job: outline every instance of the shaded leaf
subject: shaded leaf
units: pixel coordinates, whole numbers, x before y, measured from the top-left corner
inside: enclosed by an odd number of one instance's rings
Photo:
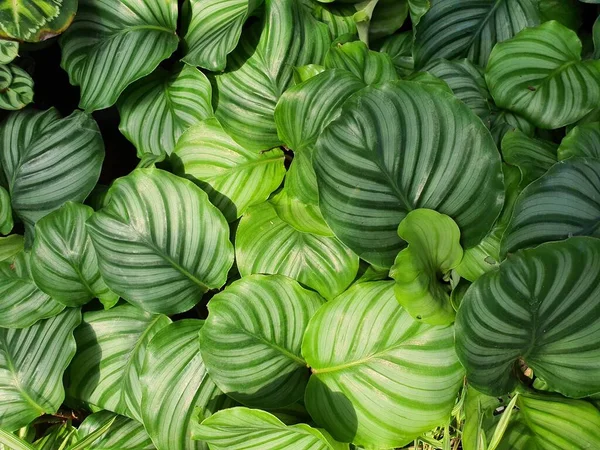
[[[335,68],[347,70],[361,80],[366,84],[375,84],[399,79],[394,65],[390,56],[385,53],[376,52],[369,49],[365,43],[358,41],[341,44],[332,46],[328,52],[324,60],[324,66],[331,69]]]
[[[13,64],[7,65],[0,65],[0,109],[9,110],[17,110],[21,109],[33,101],[33,81],[30,75],[24,70]]]
[[[573,128],[562,141],[557,151],[559,160],[563,160],[572,157],[591,157],[600,159],[600,122],[593,122],[579,125]]]
[[[522,186],[526,186],[546,173],[557,161],[557,145],[551,142],[529,137],[519,130],[505,133],[502,141],[501,148],[504,161],[509,164],[517,167],[521,173],[521,182]]]
[[[103,424],[115,417],[115,421],[110,426],[109,430],[85,449],[94,450],[111,450],[115,449],[124,450],[151,450],[155,448],[151,441],[142,424],[135,420],[106,411],[102,411],[88,416],[78,428],[80,438],[84,438],[101,428]]]

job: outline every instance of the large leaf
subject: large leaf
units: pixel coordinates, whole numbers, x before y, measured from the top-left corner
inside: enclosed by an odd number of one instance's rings
[[[24,70],[13,64],[7,65],[0,65],[0,109],[9,110],[17,110],[21,109],[33,101],[33,81],[30,75]]]
[[[335,442],[327,434],[304,424],[287,426],[276,417],[268,412],[240,407],[237,407],[218,412],[194,427],[193,437],[207,442],[212,450],[247,450],[252,449],[273,450],[286,450],[292,448],[296,448],[304,450],[348,450],[348,445]]]
[[[147,313],[131,305],[121,305],[106,311],[95,311],[84,313],[82,325],[76,330],[77,353],[69,369],[69,395],[78,400],[133,418],[141,420],[140,402],[141,398],[141,387],[139,381],[147,345],[155,334],[171,322],[166,316]]]
[[[148,346],[141,380],[142,388],[142,416],[144,425],[158,450],[180,450],[207,449],[206,443],[191,441],[191,431],[195,422],[200,421],[221,409],[233,406],[233,401],[224,395],[209,377],[199,351],[198,340],[198,333],[203,325],[203,321],[187,319],[175,322],[157,333]]]
[[[96,123],[92,117],[81,112],[77,111],[62,120],[55,109],[42,112],[27,110],[12,114],[0,126],[0,165],[4,170],[10,191],[13,209],[23,221],[30,231],[35,222],[68,201],[82,202],[92,190],[98,180],[104,156],[104,148],[102,138]]]
[[[495,44],[510,38],[526,27],[537,25],[540,20],[537,0],[431,0],[431,8],[423,17],[417,26],[414,52],[416,68],[420,68],[432,60],[439,58],[454,59],[466,57],[480,66],[485,67],[491,51]]]
[[[76,19],[61,39],[62,53],[62,66],[69,74],[70,82],[81,87],[81,100],[78,106],[88,112],[112,106],[123,91],[128,85],[152,72],[160,62],[170,56],[177,47],[178,39],[175,33],[177,18],[177,0],[147,0],[143,2],[132,0],[124,0],[117,2],[110,0],[80,0]]]
[[[416,321],[398,305],[393,292],[393,281],[359,283],[322,307],[311,320],[303,341],[302,352],[313,373],[309,382],[305,397],[306,407],[316,423],[326,428],[337,440],[371,448],[387,448],[403,446],[424,432],[447,421],[463,378],[463,371],[454,350],[453,328],[426,325]]]
[[[185,65],[171,73],[160,69],[129,87],[123,94],[118,104],[121,121],[119,129],[135,146],[139,158],[147,154],[160,155],[171,154],[179,137],[191,126],[213,115],[211,102],[212,90],[210,83],[204,74],[192,67]]]
[[[187,177],[206,191],[212,203],[219,208],[229,222],[236,220],[252,205],[265,201],[273,191],[279,187],[285,175],[284,154],[278,149],[262,152],[251,151],[236,143],[223,129],[219,122],[213,118],[202,122],[188,130],[180,139],[171,158],[175,174]]]
[[[0,39],[0,64],[7,64],[13,61],[18,55],[19,47],[19,43],[15,41],[6,40]]]
[[[600,103],[600,86],[597,81],[600,77],[600,61],[596,60],[581,61],[581,43],[575,32],[554,21],[549,21],[537,27],[523,30],[515,37],[496,46],[490,56],[489,64],[486,69],[486,81],[497,106],[519,114],[539,127],[551,129],[561,127],[579,120]]]
[[[88,222],[88,230],[98,254],[100,271],[108,286],[126,300],[150,312],[171,314],[188,310],[198,303],[207,290],[220,287],[225,283],[228,271],[233,264],[233,248],[229,240],[229,229],[223,216],[209,201],[207,195],[190,181],[157,169],[137,169],[129,175],[114,182],[108,194],[110,198],[108,205],[93,215]]]
[[[397,234],[397,226],[409,211],[419,208],[433,209],[449,216],[458,224],[462,235],[462,244],[467,247],[477,244],[488,232],[499,213],[503,202],[503,191],[500,158],[490,135],[481,121],[461,102],[450,95],[414,82],[392,82],[366,88],[346,101],[340,116],[327,127],[318,140],[314,163],[319,185],[320,207],[325,219],[338,238],[362,258],[376,265],[389,267],[404,244]]]
[[[571,158],[556,164],[542,177],[525,188],[517,199],[511,220],[502,239],[501,255],[523,248],[537,245],[544,242],[565,239],[572,236],[591,236],[600,237],[600,205],[597,200],[600,195],[600,160],[589,158]]]
[[[111,292],[100,275],[96,253],[88,234],[85,225],[87,220],[93,213],[92,208],[79,204],[68,202],[59,209],[49,214],[36,223],[36,238],[33,245],[31,261],[31,272],[36,285],[54,299],[67,306],[80,306],[95,298],[99,298],[102,302],[110,305],[116,303],[118,296]]]
[[[550,389],[571,397],[583,397],[600,391],[600,305],[598,301],[600,294],[600,240],[586,237],[575,237],[562,242],[544,244],[532,249],[522,250],[503,262],[498,270],[482,275],[468,290],[462,302],[456,318],[456,345],[458,354],[467,371],[468,380],[473,387],[490,395],[503,395],[513,390],[518,383],[517,369],[522,361],[532,368],[535,374],[546,382]]]
[[[239,41],[243,25],[253,11],[261,4],[263,0],[190,0],[191,20],[185,37],[186,51],[183,61],[194,66],[199,66],[212,71],[221,71],[225,69],[228,54],[233,51]]]
[[[238,270],[242,276],[260,273],[286,275],[315,290],[328,299],[332,299],[345,290],[354,279],[358,269],[359,258],[334,236],[326,236],[300,231],[280,218],[275,207],[269,201],[249,209],[240,222],[236,236],[236,259]]]
[[[75,309],[70,309],[55,317],[41,321],[26,329],[14,330],[0,328],[0,399],[2,406],[0,410],[0,428],[12,431],[25,426],[40,415],[56,413],[64,398],[62,379],[63,373],[75,353],[75,342],[72,333],[81,320],[80,312]]]
[[[273,115],[278,99],[293,81],[293,68],[311,63],[320,63],[330,43],[330,39],[326,25],[317,21],[303,2],[294,0],[266,0],[264,21],[254,26],[243,36],[237,49],[231,54],[227,71],[223,74],[215,77],[218,90],[217,104],[215,113],[226,131],[238,142],[246,148],[253,150],[263,150],[275,147],[281,143],[278,137]]]
[[[211,378],[223,392],[240,402],[249,406],[265,408],[275,408],[290,405],[302,397],[309,377],[306,362],[301,355],[302,337],[310,319],[324,301],[319,295],[303,288],[295,280],[279,275],[250,275],[242,278],[211,299],[208,318],[200,333],[200,351]]]
[[[573,128],[562,141],[557,151],[559,160],[563,160],[573,156],[590,157],[600,159],[600,122],[593,122],[579,125]]]
[[[377,52],[370,50],[364,42],[356,41],[343,44],[334,45],[328,52],[324,61],[324,66],[328,68],[337,68],[346,70],[350,72],[366,84],[375,84],[399,79],[395,67],[391,58],[388,54],[381,52]]]
[[[88,416],[81,424],[78,430],[80,439],[83,439],[102,427],[108,421],[115,417],[115,421],[111,424],[109,429],[99,438],[92,443],[86,450],[110,450],[114,449],[125,450],[151,450],[155,448],[143,425],[135,420],[106,411],[102,411]]]
[[[529,137],[520,130],[505,133],[501,143],[502,155],[505,162],[518,168],[521,174],[522,179],[521,184],[525,186],[536,180],[547,172],[557,161],[557,145],[551,142]]]

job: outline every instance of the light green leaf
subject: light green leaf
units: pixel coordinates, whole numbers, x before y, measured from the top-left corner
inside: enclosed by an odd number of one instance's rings
[[[356,24],[353,18],[356,9],[351,5],[336,3],[332,5],[314,4],[313,16],[328,26],[331,39],[334,40],[346,35],[355,35],[357,32]]]
[[[321,431],[304,424],[287,426],[276,417],[269,412],[241,407],[237,407],[218,412],[194,427],[193,438],[207,442],[212,450],[247,450],[251,449],[274,450],[287,450],[293,448],[308,450],[339,450],[348,449],[348,444],[332,443]]]
[[[422,18],[416,28],[416,34],[414,52],[416,68],[420,68],[436,58],[444,58],[451,60],[465,57],[482,67],[486,66],[491,51],[496,44],[512,37],[524,28],[534,26],[540,23],[538,0],[431,0],[431,8]]]
[[[60,40],[62,49],[62,67],[68,72],[71,84],[81,86],[81,98],[79,107],[89,112],[112,106],[126,87],[133,82],[151,73],[161,61],[169,57],[177,47],[178,39],[175,33],[177,18],[177,0],[149,0],[142,2],[131,0],[123,0],[116,3],[110,0],[80,0],[76,19]]]
[[[508,397],[498,397],[488,396],[479,392],[471,386],[468,385],[464,409],[465,419],[461,442],[463,450],[487,450],[487,443],[492,435],[497,424],[502,416],[495,414],[496,410],[501,407],[508,401]]]
[[[363,259],[375,265],[390,267],[398,253],[405,245],[397,234],[397,226],[410,210],[420,208],[432,209],[452,217],[461,230],[462,244],[466,248],[476,245],[488,232],[500,212],[503,201],[503,191],[500,158],[490,135],[481,121],[461,102],[449,94],[412,82],[392,82],[366,88],[345,103],[340,117],[327,126],[319,138],[314,160],[319,189],[320,207],[325,219],[338,238]],[[443,129],[444,133],[431,133],[432,129]]]
[[[550,129],[559,128],[580,119],[600,103],[600,86],[597,81],[600,77],[600,61],[595,60],[581,61],[581,43],[575,32],[554,21],[549,21],[535,28],[525,29],[513,38],[496,46],[490,56],[489,64],[486,69],[486,81],[497,106],[517,113],[541,128]]]
[[[17,110],[21,109],[33,101],[33,81],[30,75],[24,70],[13,64],[7,65],[0,65],[0,109],[9,110]]]
[[[592,157],[600,160],[600,122],[593,122],[580,125],[573,128],[562,141],[558,149],[558,159],[563,160],[572,157]]]
[[[327,299],[332,299],[344,291],[354,279],[358,270],[359,258],[335,237],[315,234],[299,231],[279,217],[277,210],[270,202],[265,202],[250,209],[241,220],[236,235],[236,263],[242,276],[261,273],[286,275],[315,290]]]
[[[13,61],[18,55],[19,47],[19,43],[15,41],[6,40],[0,39],[0,64],[7,64]]]
[[[517,199],[511,220],[502,239],[501,255],[514,252],[519,249],[533,246],[549,241],[561,240],[573,236],[589,236],[600,237],[600,205],[597,200],[600,193],[600,160],[589,158],[571,158],[556,164],[542,177],[525,188]]]
[[[158,169],[137,169],[129,175],[115,181],[109,191],[109,202],[107,206],[93,215],[86,224],[98,255],[100,271],[107,285],[116,293],[129,302],[147,311],[158,313],[172,314],[189,310],[198,303],[205,291],[223,286],[233,262],[233,247],[229,240],[229,229],[226,221],[217,208],[210,204],[207,195],[190,181]]]
[[[185,132],[179,140],[171,157],[174,173],[189,179],[206,191],[212,203],[219,208],[229,222],[236,220],[252,205],[265,201],[273,191],[279,187],[285,175],[284,153],[278,149],[261,152],[251,151],[236,143],[223,129],[219,122],[213,118],[199,123]]]
[[[37,286],[55,300],[67,306],[75,307],[82,305],[97,297],[103,302],[115,304],[119,297],[111,292],[100,275],[96,253],[85,227],[86,220],[94,214],[92,208],[79,204],[67,202],[59,209],[49,214],[36,223],[36,238],[32,247],[31,268],[32,276]]]
[[[242,38],[239,45],[229,58],[228,70],[224,74],[215,76],[219,96],[215,112],[223,127],[231,137],[246,148],[252,150],[263,150],[272,148],[280,145],[273,117],[276,104],[279,98],[292,83],[294,68],[308,64],[320,64],[330,44],[329,34],[326,25],[318,21],[311,15],[311,11],[301,2],[294,0],[266,0],[264,21],[255,25]]]
[[[23,328],[28,327],[40,320],[52,317],[58,314],[63,310],[64,306],[39,289],[32,279],[30,269],[30,253],[21,252],[12,258],[0,262],[0,297],[2,301],[0,305],[0,327],[11,328]]]
[[[185,65],[171,73],[159,68],[149,76],[130,86],[119,99],[118,106],[121,119],[119,130],[136,146],[138,158],[147,154],[158,155],[171,154],[179,137],[191,126],[214,115],[211,104],[212,88],[206,76],[193,67]]]
[[[356,0],[358,1],[351,0],[350,2],[355,4],[356,12],[353,17],[354,21],[355,21],[358,35],[361,41],[368,45],[369,45],[369,30],[374,11],[377,5],[380,0]]]
[[[453,328],[426,325],[415,321],[395,300],[392,281],[358,283],[331,302],[327,303],[313,316],[304,337],[302,352],[313,372],[306,391],[305,404],[314,421],[328,430],[335,439],[369,448],[384,448],[401,447],[432,428],[448,420],[464,375],[454,350]]]
[[[522,179],[521,185],[526,186],[546,173],[557,161],[557,145],[552,142],[542,140],[529,137],[519,130],[508,132],[503,137],[501,146],[503,159],[507,163],[516,167],[520,170]]]
[[[469,384],[488,395],[501,395],[511,392],[518,384],[517,370],[519,362],[523,362],[548,384],[550,389],[571,397],[583,397],[600,391],[600,368],[597,362],[600,355],[600,320],[598,298],[600,286],[600,239],[577,237],[561,242],[547,243],[532,249],[521,250],[501,264],[498,270],[482,275],[469,289],[460,306],[455,323],[457,352],[466,371]]]
[[[14,434],[1,429],[0,430],[0,449],[5,450],[5,449],[12,450],[35,450],[35,448],[26,441]]]
[[[8,193],[4,187],[0,186],[0,234],[7,235],[12,231],[14,223],[13,222],[12,209],[11,204],[10,197]]]
[[[0,165],[4,170],[8,184],[12,202],[12,208],[25,224],[28,231],[32,231],[35,222],[59,207],[67,201],[82,202],[92,190],[98,179],[104,158],[104,146],[98,126],[92,117],[77,110],[66,118],[61,119],[57,111],[51,109],[44,112],[37,112],[26,110],[11,114],[0,126]]]
[[[111,450],[115,449],[124,450],[151,450],[155,448],[143,425],[135,420],[106,411],[102,411],[91,415],[86,418],[79,427],[79,434],[81,439],[85,438],[101,428],[106,423],[114,417],[115,419],[107,431],[90,445],[86,447],[86,450]]]
[[[430,88],[453,95],[452,89],[448,85],[445,81],[427,72],[416,72],[406,77],[405,80],[421,84]]]
[[[24,240],[22,236],[15,234],[5,237],[0,237],[0,262],[12,259],[16,255],[23,250],[24,246]]]
[[[37,30],[50,21],[59,15],[60,10],[63,0],[21,0],[17,1],[3,0],[0,4],[0,37],[16,40],[30,40]]]
[[[64,399],[62,380],[63,373],[75,353],[75,341],[72,334],[81,317],[79,310],[69,309],[53,318],[41,321],[28,328],[15,330],[0,328],[0,397],[3,405],[0,411],[0,427],[9,431],[13,431],[28,424],[42,414],[55,414]]]
[[[213,71],[221,71],[225,69],[228,55],[237,45],[241,35],[244,23],[256,8],[261,5],[262,0],[190,0],[191,12],[191,20],[184,39],[186,46],[186,53],[183,59],[184,62],[193,66],[198,66]]]
[[[331,69],[335,68],[347,70],[361,80],[366,84],[375,84],[399,79],[391,58],[388,54],[369,50],[366,44],[360,41],[356,41],[343,44],[338,44],[331,47],[324,60],[324,66]]]
[[[414,66],[412,51],[413,37],[413,33],[409,31],[402,33],[393,35],[385,39],[379,51],[388,54],[391,58],[394,65],[399,76],[404,77],[412,73]]]
[[[148,347],[141,380],[142,388],[142,415],[144,425],[154,444],[158,450],[178,450],[207,449],[206,443],[191,441],[191,431],[195,423],[208,417],[219,410],[233,406],[234,402],[222,393],[208,375],[199,351],[198,334],[204,321],[187,319],[178,321],[164,328],[153,338]]]
[[[147,346],[153,336],[171,322],[166,316],[147,313],[131,305],[120,305],[109,310],[93,311],[84,314],[82,324],[76,331],[77,353],[69,369],[69,382],[68,391],[70,396],[79,400],[141,421],[140,403],[142,394],[139,380]]]
[[[313,77],[326,70],[324,66],[316,64],[310,64],[294,68],[294,83],[299,84]]]
[[[433,325],[444,325],[454,322],[455,312],[450,301],[451,288],[449,282],[450,271],[459,265],[463,256],[463,251],[460,245],[460,230],[454,221],[448,216],[426,209],[416,209],[407,214],[400,224],[398,230],[399,236],[408,243],[408,247],[399,253],[389,275],[395,279],[395,296],[402,307],[414,318]]]
[[[318,294],[303,288],[295,280],[279,275],[251,275],[233,283],[224,291],[213,297],[209,303],[209,314],[206,323],[200,332],[200,350],[210,376],[223,392],[245,405],[263,408],[276,408],[290,405],[302,397],[310,374],[301,353],[302,337],[310,319],[324,301]]]
[[[63,422],[65,423],[53,425],[45,431],[44,436],[34,442],[33,445],[36,450],[72,450],[72,445],[76,443],[78,439],[77,429],[72,426],[70,422]]]

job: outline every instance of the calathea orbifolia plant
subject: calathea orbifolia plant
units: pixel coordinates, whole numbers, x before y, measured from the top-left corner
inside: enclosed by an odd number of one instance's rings
[[[0,239],[0,449],[292,450],[393,449],[535,450],[600,449],[600,79],[598,7],[593,0],[329,0],[80,0],[0,2],[0,107],[19,110],[36,98],[33,106],[6,115],[0,125]],[[64,31],[61,38],[11,64],[20,49]],[[38,76],[44,68],[65,72],[51,89]]]

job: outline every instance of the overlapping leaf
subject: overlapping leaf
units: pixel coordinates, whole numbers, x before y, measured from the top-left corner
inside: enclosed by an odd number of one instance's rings
[[[33,81],[27,72],[14,64],[0,65],[0,109],[9,110],[17,110],[21,109],[33,101]]]
[[[413,34],[412,32],[405,32],[403,33],[395,34],[384,40],[383,44],[381,45],[380,52],[387,53],[391,57],[397,72],[401,76],[409,75],[413,71],[414,65],[412,52]]]
[[[376,52],[369,49],[363,42],[357,41],[343,44],[334,45],[328,52],[323,63],[325,67],[343,69],[348,71],[367,84],[375,84],[399,79],[394,65],[390,56],[385,53]]]
[[[79,438],[83,439],[102,427],[108,421],[115,417],[115,421],[111,424],[109,429],[99,438],[92,443],[87,449],[92,450],[107,450],[111,449],[128,450],[151,450],[155,449],[150,438],[146,432],[142,424],[135,420],[106,411],[100,411],[87,417],[81,424],[78,429]]]
[[[6,40],[0,39],[0,64],[7,64],[13,61],[18,55],[19,47],[19,43],[15,41]]]
[[[572,157],[591,157],[600,159],[600,122],[593,122],[580,125],[573,128],[562,141],[557,151],[559,160],[563,160]]]
[[[15,256],[23,250],[24,246],[24,240],[22,236],[15,234],[5,237],[0,237],[0,261],[4,261],[9,260]]]
[[[557,162],[557,145],[552,142],[529,137],[519,130],[504,134],[502,141],[501,148],[504,161],[509,164],[518,167],[521,173],[522,181],[522,185],[526,186],[546,173],[550,167]]]
[[[11,203],[9,194],[4,187],[0,186],[0,233],[4,235],[8,234],[12,231],[14,223],[13,220]]]

